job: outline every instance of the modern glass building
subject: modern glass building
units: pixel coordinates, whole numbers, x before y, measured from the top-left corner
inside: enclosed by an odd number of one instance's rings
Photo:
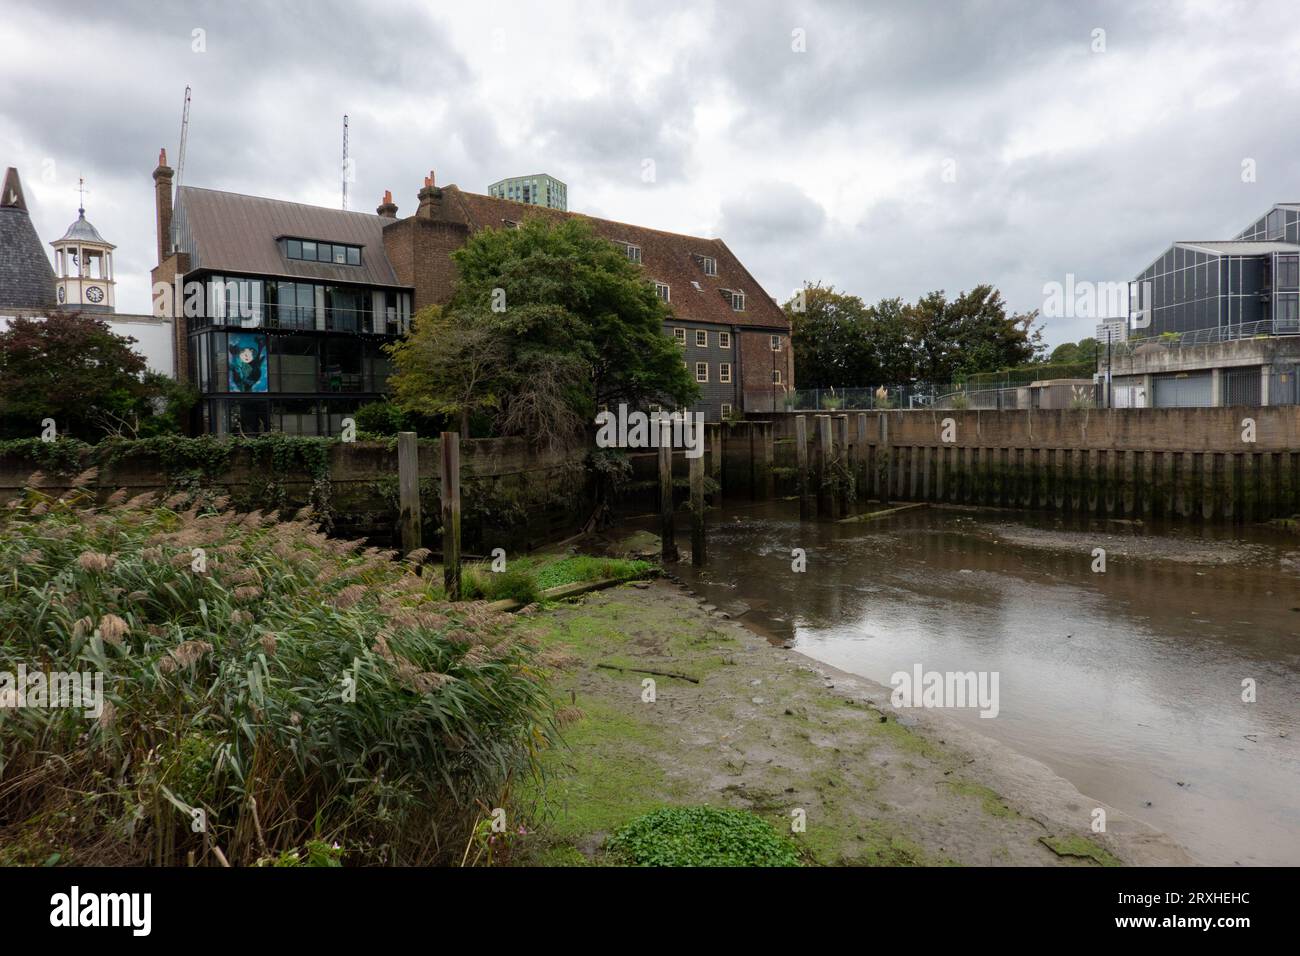
[[[202,395],[195,429],[216,434],[250,434],[272,431],[303,435],[337,435],[360,406],[384,396],[390,361],[383,347],[409,329],[412,290],[399,284],[384,251],[382,228],[390,219],[374,214],[344,211],[182,186],[174,212],[177,249],[189,258],[178,300],[184,320],[185,375]]]
[[[1167,333],[1204,332],[1206,340],[1246,338],[1261,334],[1300,334],[1300,204],[1279,204],[1232,240],[1177,242],[1136,277],[1130,288],[1130,316],[1136,337],[1157,336]]]
[[[563,211],[567,211],[567,185],[547,174],[542,174],[504,179],[489,186],[489,195],[494,198],[504,199]]]

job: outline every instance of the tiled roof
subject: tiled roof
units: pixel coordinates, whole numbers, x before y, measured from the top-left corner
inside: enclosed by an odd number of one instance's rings
[[[192,269],[207,269],[215,272],[278,276],[328,282],[396,286],[400,285],[384,250],[382,227],[393,220],[370,213],[341,210],[187,186],[180,189],[177,212],[181,248],[190,254]],[[353,266],[287,259],[276,240],[283,236],[361,246],[361,265]]]
[[[614,241],[636,245],[641,248],[641,266],[647,278],[670,285],[670,308],[682,320],[737,326],[749,326],[789,330],[789,320],[721,239],[704,239],[467,192],[453,185],[442,187],[444,216],[462,221],[474,229],[500,226],[536,215],[555,220],[574,216],[589,223],[597,234]],[[745,311],[732,311],[729,291],[745,293]],[[706,275],[700,257],[712,257],[716,262],[716,276]]]
[[[47,309],[56,306],[54,272],[30,218],[17,171],[12,167],[7,170],[0,196],[0,307],[12,308]]]

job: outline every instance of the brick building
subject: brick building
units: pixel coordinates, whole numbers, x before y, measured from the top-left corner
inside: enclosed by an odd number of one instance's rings
[[[195,383],[202,397],[196,429],[220,434],[274,430],[300,434],[337,435],[343,418],[384,394],[389,368],[382,345],[407,331],[413,311],[450,300],[456,275],[451,256],[477,229],[513,227],[531,215],[557,219],[578,214],[436,186],[431,173],[419,191],[415,214],[401,218],[389,192],[373,214],[326,208],[184,186],[173,195],[173,174],[163,153],[155,171],[159,266],[153,270],[156,312],[173,316],[177,378]],[[794,385],[789,320],[721,240],[698,238],[584,216],[595,232],[620,246],[672,309],[663,331],[681,344],[684,363],[701,387],[701,400],[693,407],[712,421],[745,410],[771,410]],[[160,287],[179,292],[159,297]]]
[[[774,410],[794,384],[789,320],[721,239],[703,239],[464,191],[453,185],[437,187],[432,172],[419,191],[416,213],[400,220],[389,196],[377,211],[393,220],[383,230],[383,244],[399,282],[414,289],[414,308],[447,302],[451,295],[455,272],[450,256],[475,230],[516,226],[527,217],[581,218],[599,234],[623,248],[631,261],[638,264],[674,314],[663,329],[682,346],[684,361],[701,388],[701,400],[694,408],[713,422],[732,412]]]

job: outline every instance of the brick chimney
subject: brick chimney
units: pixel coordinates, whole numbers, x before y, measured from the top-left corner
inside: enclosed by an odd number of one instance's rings
[[[158,165],[154,172],[158,253],[158,264],[161,265],[171,252],[171,230],[173,213],[172,202],[173,181],[174,171],[167,164],[165,147],[160,152]]]
[[[419,204],[416,216],[423,218],[437,218],[437,212],[441,207],[442,191],[435,186],[434,170],[430,170],[429,176],[425,177],[423,188],[418,192]]]
[[[391,219],[396,219],[398,208],[392,199],[392,195],[390,190],[386,190],[381,204],[377,207],[376,211],[379,216]]]

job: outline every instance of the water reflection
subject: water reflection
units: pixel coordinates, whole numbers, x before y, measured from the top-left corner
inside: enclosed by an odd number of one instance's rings
[[[953,711],[955,717],[1047,763],[1086,793],[1131,812],[1174,836],[1205,863],[1300,863],[1300,766],[1293,733],[1300,701],[1300,597],[1296,538],[1259,531],[1155,529],[1112,522],[1066,526],[1050,519],[1030,523],[999,513],[922,509],[863,524],[802,524],[788,503],[770,503],[723,514],[711,523],[709,567],[696,574],[698,586],[714,603],[817,659],[882,682],[917,663],[936,670],[998,670],[1001,675],[1001,715],[984,721],[973,711]],[[1219,547],[1221,567],[1170,559]],[[1239,698],[1244,677],[1258,681],[1258,702],[1246,705]],[[791,573],[791,549],[807,549],[808,570]],[[1106,574],[1091,572],[1093,546],[1107,550]],[[1044,549],[1023,543],[1027,535],[1056,546]]]

